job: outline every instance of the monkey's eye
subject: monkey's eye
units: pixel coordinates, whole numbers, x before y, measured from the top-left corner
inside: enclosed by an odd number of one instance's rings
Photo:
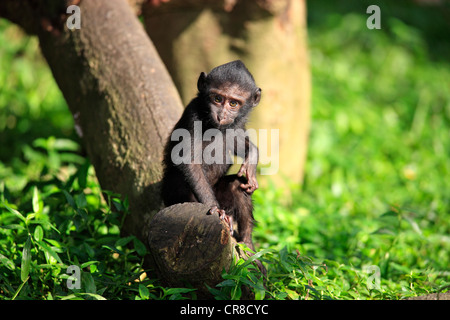
[[[233,100],[231,101],[230,101],[229,105],[234,108],[238,106],[238,102]]]
[[[220,103],[224,100],[223,99],[220,95],[215,95],[213,99],[214,99],[214,102],[219,103]]]

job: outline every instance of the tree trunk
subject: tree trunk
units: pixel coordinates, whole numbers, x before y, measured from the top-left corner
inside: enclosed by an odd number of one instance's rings
[[[237,255],[235,249],[236,241],[231,237],[225,222],[221,221],[217,215],[208,215],[209,207],[200,203],[183,203],[168,207],[157,213],[153,219],[149,231],[149,242],[151,254],[156,264],[159,277],[166,283],[174,287],[184,287],[188,281],[194,288],[198,288],[198,294],[203,297],[208,297],[208,292],[205,283],[212,287],[222,280],[221,275],[223,269],[229,270],[233,254]]]
[[[306,23],[306,4],[304,0],[221,0],[171,0],[156,6],[149,2],[144,6],[143,12],[146,29],[173,78],[185,105],[196,95],[196,80],[201,71],[207,72],[216,66],[235,59],[242,59],[253,74],[257,83],[262,89],[262,99],[260,104],[252,113],[249,127],[258,130],[267,129],[270,138],[270,129],[279,129],[279,140],[256,141],[260,150],[260,164],[272,162],[272,169],[278,167],[273,162],[279,156],[278,173],[267,176],[281,187],[285,186],[283,182],[287,176],[293,182],[302,182],[309,130],[310,77],[307,50]],[[264,185],[266,176],[260,176]]]

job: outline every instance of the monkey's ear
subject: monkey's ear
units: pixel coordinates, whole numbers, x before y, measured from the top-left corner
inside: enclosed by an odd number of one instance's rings
[[[261,97],[261,89],[259,88],[257,88],[254,93],[253,98],[253,107],[255,107],[259,104]]]
[[[197,87],[199,92],[203,92],[205,91],[207,86],[206,85],[206,78],[207,76],[205,72],[201,72],[197,83]]]

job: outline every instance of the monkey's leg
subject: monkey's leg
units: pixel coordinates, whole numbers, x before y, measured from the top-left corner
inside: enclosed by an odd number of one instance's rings
[[[241,184],[246,182],[245,177],[239,177],[236,175],[229,175],[221,178],[215,186],[215,194],[220,206],[223,208],[228,215],[232,215],[233,219],[236,221],[238,226],[237,231],[234,236],[238,242],[242,242],[248,246],[253,251],[255,251],[252,239],[252,232],[254,223],[253,212],[253,206],[251,196],[246,191],[241,188]],[[263,275],[267,274],[266,269],[259,260],[254,260]]]
[[[254,250],[252,239],[252,231],[254,222],[253,215],[253,206],[251,197],[239,186],[247,180],[243,177],[239,177],[236,175],[228,175],[221,178],[215,186],[215,194],[221,208],[225,210],[226,214],[231,217],[237,224],[237,234],[235,234],[236,241],[243,242],[251,249]]]

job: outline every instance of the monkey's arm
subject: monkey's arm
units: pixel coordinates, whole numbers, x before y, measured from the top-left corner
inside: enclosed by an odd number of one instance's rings
[[[249,140],[248,136],[242,136],[238,135],[237,139],[245,139],[245,154],[243,155],[244,161],[237,175],[240,177],[244,175],[247,179],[247,184],[241,184],[240,187],[249,194],[252,194],[259,186],[256,177],[256,171],[259,155],[258,148]],[[242,157],[242,152],[236,149],[235,154]],[[239,141],[237,141],[237,145],[239,145]]]
[[[202,168],[202,164],[188,164],[183,167],[184,174],[192,192],[195,196],[199,202],[206,204],[212,207],[215,206],[219,206],[213,190],[206,178]]]
[[[188,183],[193,193],[199,202],[203,203],[211,207],[208,214],[218,214],[220,219],[226,221],[230,230],[231,236],[233,233],[233,224],[232,217],[227,215],[224,210],[219,208],[219,204],[217,200],[213,190],[211,186],[207,180],[203,171],[201,164],[189,164],[184,167],[184,173]]]

